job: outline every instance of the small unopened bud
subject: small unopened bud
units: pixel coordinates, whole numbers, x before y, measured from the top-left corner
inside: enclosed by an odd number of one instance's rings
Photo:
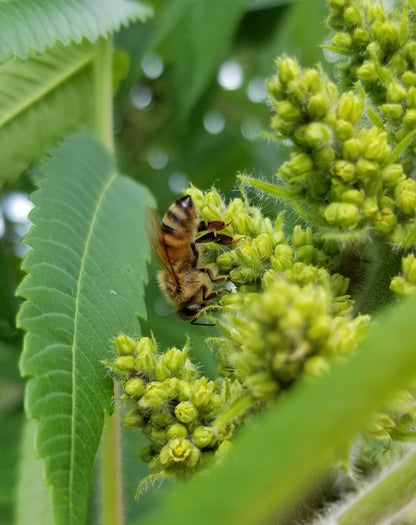
[[[360,118],[363,106],[361,99],[357,96],[351,92],[342,94],[340,98],[338,103],[337,112],[338,118],[349,122],[355,124],[358,120]]]
[[[198,416],[198,410],[194,404],[189,401],[184,401],[180,403],[175,407],[175,415],[178,420],[183,423],[187,424],[195,420]]]
[[[389,208],[385,208],[377,213],[375,220],[375,228],[382,233],[385,234],[392,232],[397,223],[397,219],[393,212]]]
[[[313,148],[319,147],[323,146],[327,144],[331,141],[332,137],[330,129],[324,124],[316,122],[313,122],[307,126],[305,133],[305,141],[307,145]]]
[[[114,346],[116,353],[120,356],[129,355],[133,354],[136,348],[137,342],[136,340],[124,334],[119,334],[116,338],[114,342]]]
[[[361,140],[352,138],[344,142],[342,149],[343,156],[346,160],[355,161],[360,157],[362,150]]]
[[[337,160],[332,168],[333,174],[340,178],[345,182],[351,182],[355,180],[355,165],[352,163],[345,160]]]
[[[402,267],[404,275],[408,281],[412,284],[416,284],[416,259],[414,254],[410,254],[402,259]]]
[[[398,103],[402,102],[405,98],[407,94],[407,92],[406,88],[399,83],[393,81],[388,85],[386,95],[387,101],[391,103]]]
[[[145,394],[141,398],[138,403],[139,406],[144,409],[155,409],[162,408],[167,403],[169,398],[167,388],[161,383],[156,381],[148,383]]]
[[[404,177],[403,168],[401,164],[388,164],[381,172],[381,176],[383,183],[383,185],[387,188],[396,186]]]
[[[188,431],[185,425],[179,423],[175,423],[171,425],[170,425],[167,430],[167,438],[170,440],[177,438],[186,438],[188,435]]]
[[[352,38],[350,34],[345,32],[336,32],[336,33],[332,39],[332,44],[334,47],[347,49],[348,50],[351,48],[352,44]]]
[[[134,357],[131,355],[122,355],[117,357],[114,363],[115,370],[119,373],[122,374],[130,374],[134,372],[135,372],[134,366],[135,360],[134,362]]]
[[[375,177],[379,174],[380,169],[379,164],[375,161],[368,160],[364,158],[360,158],[356,164],[356,173],[358,178],[365,181]]]
[[[276,379],[268,372],[259,372],[255,374],[250,376],[245,379],[246,386],[251,392],[254,397],[258,399],[268,399],[274,397],[279,390],[279,385]]]
[[[398,103],[392,104],[394,103],[390,103],[388,104],[384,104],[380,106],[380,109],[385,116],[389,119],[393,121],[398,121],[402,118],[403,114],[402,104],[396,104]]]
[[[341,141],[345,141],[349,139],[353,136],[354,130],[353,125],[349,122],[345,120],[339,119],[338,118],[335,122],[335,126],[334,128],[336,137]]]
[[[125,385],[124,388],[125,393],[130,397],[135,398],[139,398],[144,394],[146,387],[145,381],[142,379],[135,377],[130,379],[129,379]]]
[[[150,339],[148,338],[141,338],[137,346],[137,356],[135,362],[135,368],[139,373],[143,373],[148,375],[153,373],[156,362],[155,355],[155,349]]]
[[[282,83],[287,83],[292,80],[299,77],[301,74],[301,70],[299,66],[295,60],[287,57],[284,57],[277,60],[278,70],[279,79],[280,79]]]
[[[364,61],[360,67],[357,72],[358,78],[365,83],[375,83],[378,79],[378,74],[377,69],[373,61]]]
[[[210,446],[215,440],[212,427],[204,426],[199,426],[195,428],[192,434],[192,440],[195,445],[199,448],[204,448]]]

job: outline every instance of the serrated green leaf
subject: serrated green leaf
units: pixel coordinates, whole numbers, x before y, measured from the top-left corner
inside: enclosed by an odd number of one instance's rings
[[[174,86],[174,92],[178,107],[177,111],[180,119],[184,121],[203,92],[228,48],[244,10],[247,0],[234,0],[230,3],[223,0],[205,0],[197,2],[190,0],[178,0],[171,3],[165,11],[162,26],[171,27],[172,20],[176,20],[173,33],[170,33],[169,48],[172,53]],[[166,30],[165,35],[170,31]]]
[[[17,292],[26,299],[19,313],[18,323],[26,332],[21,363],[22,374],[29,377],[26,393],[26,406],[29,417],[38,418],[37,452],[45,459],[47,481],[51,486],[56,524],[82,524],[85,520],[92,467],[102,428],[104,412],[111,409],[112,382],[101,361],[110,357],[110,338],[122,331],[134,334],[141,333],[137,315],[144,316],[143,283],[147,279],[146,260],[149,254],[144,229],[145,210],[150,199],[148,192],[129,179],[117,175],[113,159],[100,143],[85,131],[70,138],[56,150],[43,169],[45,176],[32,198],[37,206],[30,214],[33,225],[25,241],[32,247],[24,258],[23,267],[27,274]]]
[[[366,426],[370,417],[379,410],[401,389],[408,388],[414,379],[416,367],[415,336],[416,296],[379,316],[375,321],[366,341],[351,359],[333,368],[331,372],[316,382],[300,385],[269,410],[254,420],[252,425],[235,441],[235,446],[225,461],[210,472],[177,489],[166,494],[156,510],[137,523],[144,525],[162,523],[166,525],[180,524],[226,525],[233,523],[248,525],[278,521],[294,500],[299,501],[307,488],[338,453],[344,449],[359,430]],[[349,521],[354,524],[362,521]]]
[[[23,62],[14,59],[0,67],[0,185],[13,180],[32,162],[40,158],[51,144],[64,133],[74,129],[81,123],[86,123],[91,120],[93,107],[91,90],[92,82],[92,63],[94,56],[94,47],[88,44],[66,48],[59,46],[42,55]]]
[[[19,59],[27,59],[34,50],[42,54],[48,47],[54,47],[59,41],[65,46],[69,46],[73,42],[80,44],[84,38],[93,44],[101,36],[106,37],[116,31],[122,26],[136,20],[145,20],[152,14],[152,10],[143,4],[133,0],[32,0],[28,2],[24,0],[0,1],[0,62],[4,62],[16,55]]]

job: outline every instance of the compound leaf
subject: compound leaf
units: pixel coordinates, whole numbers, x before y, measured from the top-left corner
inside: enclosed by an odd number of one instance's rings
[[[101,361],[109,358],[111,338],[121,331],[136,334],[141,333],[137,315],[145,316],[143,293],[144,282],[147,278],[146,265],[148,250],[144,229],[145,210],[150,200],[149,193],[136,183],[117,174],[113,159],[100,143],[85,131],[71,137],[56,150],[43,168],[44,176],[32,198],[37,207],[30,213],[33,224],[26,241],[31,247],[24,260],[23,267],[27,274],[18,289],[18,294],[26,299],[18,315],[18,325],[26,331],[21,364],[22,375],[29,377],[26,394],[26,407],[29,417],[38,418],[37,454],[45,460],[47,483],[51,485],[55,520],[57,524],[84,524],[87,508],[91,471],[103,424],[104,412],[111,410],[112,382]]]
[[[152,9],[138,2],[130,0],[57,0],[7,0],[0,2],[0,63],[8,60],[15,56],[21,59],[27,59],[33,50],[39,53],[43,53],[47,47],[54,47],[59,41],[65,46],[69,46],[73,42],[80,44],[84,38],[93,44],[101,36],[106,37],[131,21],[144,20],[152,15]]]

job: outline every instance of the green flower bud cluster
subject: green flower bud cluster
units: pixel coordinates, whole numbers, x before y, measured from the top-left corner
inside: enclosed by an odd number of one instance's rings
[[[164,353],[158,355],[156,342],[144,336],[137,340],[121,334],[114,341],[116,356],[112,363],[105,363],[117,377],[123,390],[122,399],[129,400],[134,404],[134,408],[127,412],[124,419],[125,426],[141,428],[148,442],[148,446],[141,452],[142,459],[147,462],[153,471],[170,475],[181,476],[205,462],[211,457],[221,456],[228,445],[224,445],[225,440],[230,440],[233,430],[234,413],[228,418],[224,417],[224,411],[245,392],[239,382],[222,379],[214,382],[205,377],[199,377],[196,369],[187,356],[188,343],[182,350],[171,348]]]
[[[204,193],[192,186],[187,192],[191,195],[199,210],[202,219],[206,221],[217,220],[232,221],[225,231],[238,240],[232,250],[205,249],[204,257],[217,266],[219,273],[228,274],[241,292],[223,296],[220,303],[228,310],[241,308],[241,301],[247,301],[251,296],[249,292],[254,292],[265,286],[278,274],[285,277],[288,281],[304,285],[311,283],[324,285],[337,300],[336,310],[340,313],[343,309],[347,314],[351,309],[353,304],[346,292],[350,281],[335,272],[332,276],[326,268],[336,268],[340,258],[340,249],[336,241],[329,241],[312,232],[312,228],[303,229],[299,224],[294,227],[291,239],[286,239],[282,229],[284,215],[280,215],[274,224],[256,208],[250,207],[239,198],[232,199],[227,207],[214,189]]]
[[[333,359],[338,358],[353,350],[363,334],[368,323],[368,316],[358,316],[354,320],[344,315],[334,315],[332,311],[333,298],[328,289],[319,284],[293,284],[283,277],[275,277],[265,288],[262,294],[254,294],[245,301],[239,309],[223,314],[218,323],[226,344],[222,346],[221,355],[224,362],[237,378],[242,381],[255,399],[266,401],[275,398],[281,390],[290,387],[293,382],[303,377],[314,377],[319,376],[328,370]]]
[[[394,277],[391,282],[390,287],[391,291],[395,293],[397,297],[406,297],[412,295],[416,290],[416,256],[412,253],[407,256],[402,258],[402,271],[400,275]]]
[[[271,100],[277,114],[270,123],[280,137],[291,139],[291,158],[281,166],[278,174],[284,181],[290,198],[305,202],[326,225],[343,231],[359,233],[370,227],[385,235],[388,240],[400,244],[404,243],[410,230],[415,227],[416,207],[416,182],[406,176],[402,164],[395,161],[388,133],[380,127],[363,128],[363,98],[349,91],[338,96],[337,89],[322,72],[312,69],[303,69],[292,59],[285,57],[277,60],[278,74],[269,84]],[[311,103],[316,97],[325,102],[321,111],[310,111]],[[288,115],[286,110],[288,103],[297,108],[296,114]]]
[[[341,70],[344,84],[352,86],[357,80],[361,81],[376,108],[380,110],[382,118],[393,131],[390,138],[397,143],[416,127],[416,78],[415,67],[416,63],[415,16],[415,4],[408,0],[401,0],[397,11],[388,12],[372,0],[346,0],[342,2],[328,0],[330,12],[327,22],[335,32],[332,38],[332,50],[348,57],[348,61],[341,64]]]

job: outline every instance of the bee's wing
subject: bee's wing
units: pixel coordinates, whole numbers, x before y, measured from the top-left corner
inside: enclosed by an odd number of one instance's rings
[[[153,209],[149,207],[148,209],[147,222],[146,227],[148,239],[154,251],[158,258],[160,263],[166,272],[174,276],[174,272],[165,247],[160,223],[158,218],[156,214]]]

